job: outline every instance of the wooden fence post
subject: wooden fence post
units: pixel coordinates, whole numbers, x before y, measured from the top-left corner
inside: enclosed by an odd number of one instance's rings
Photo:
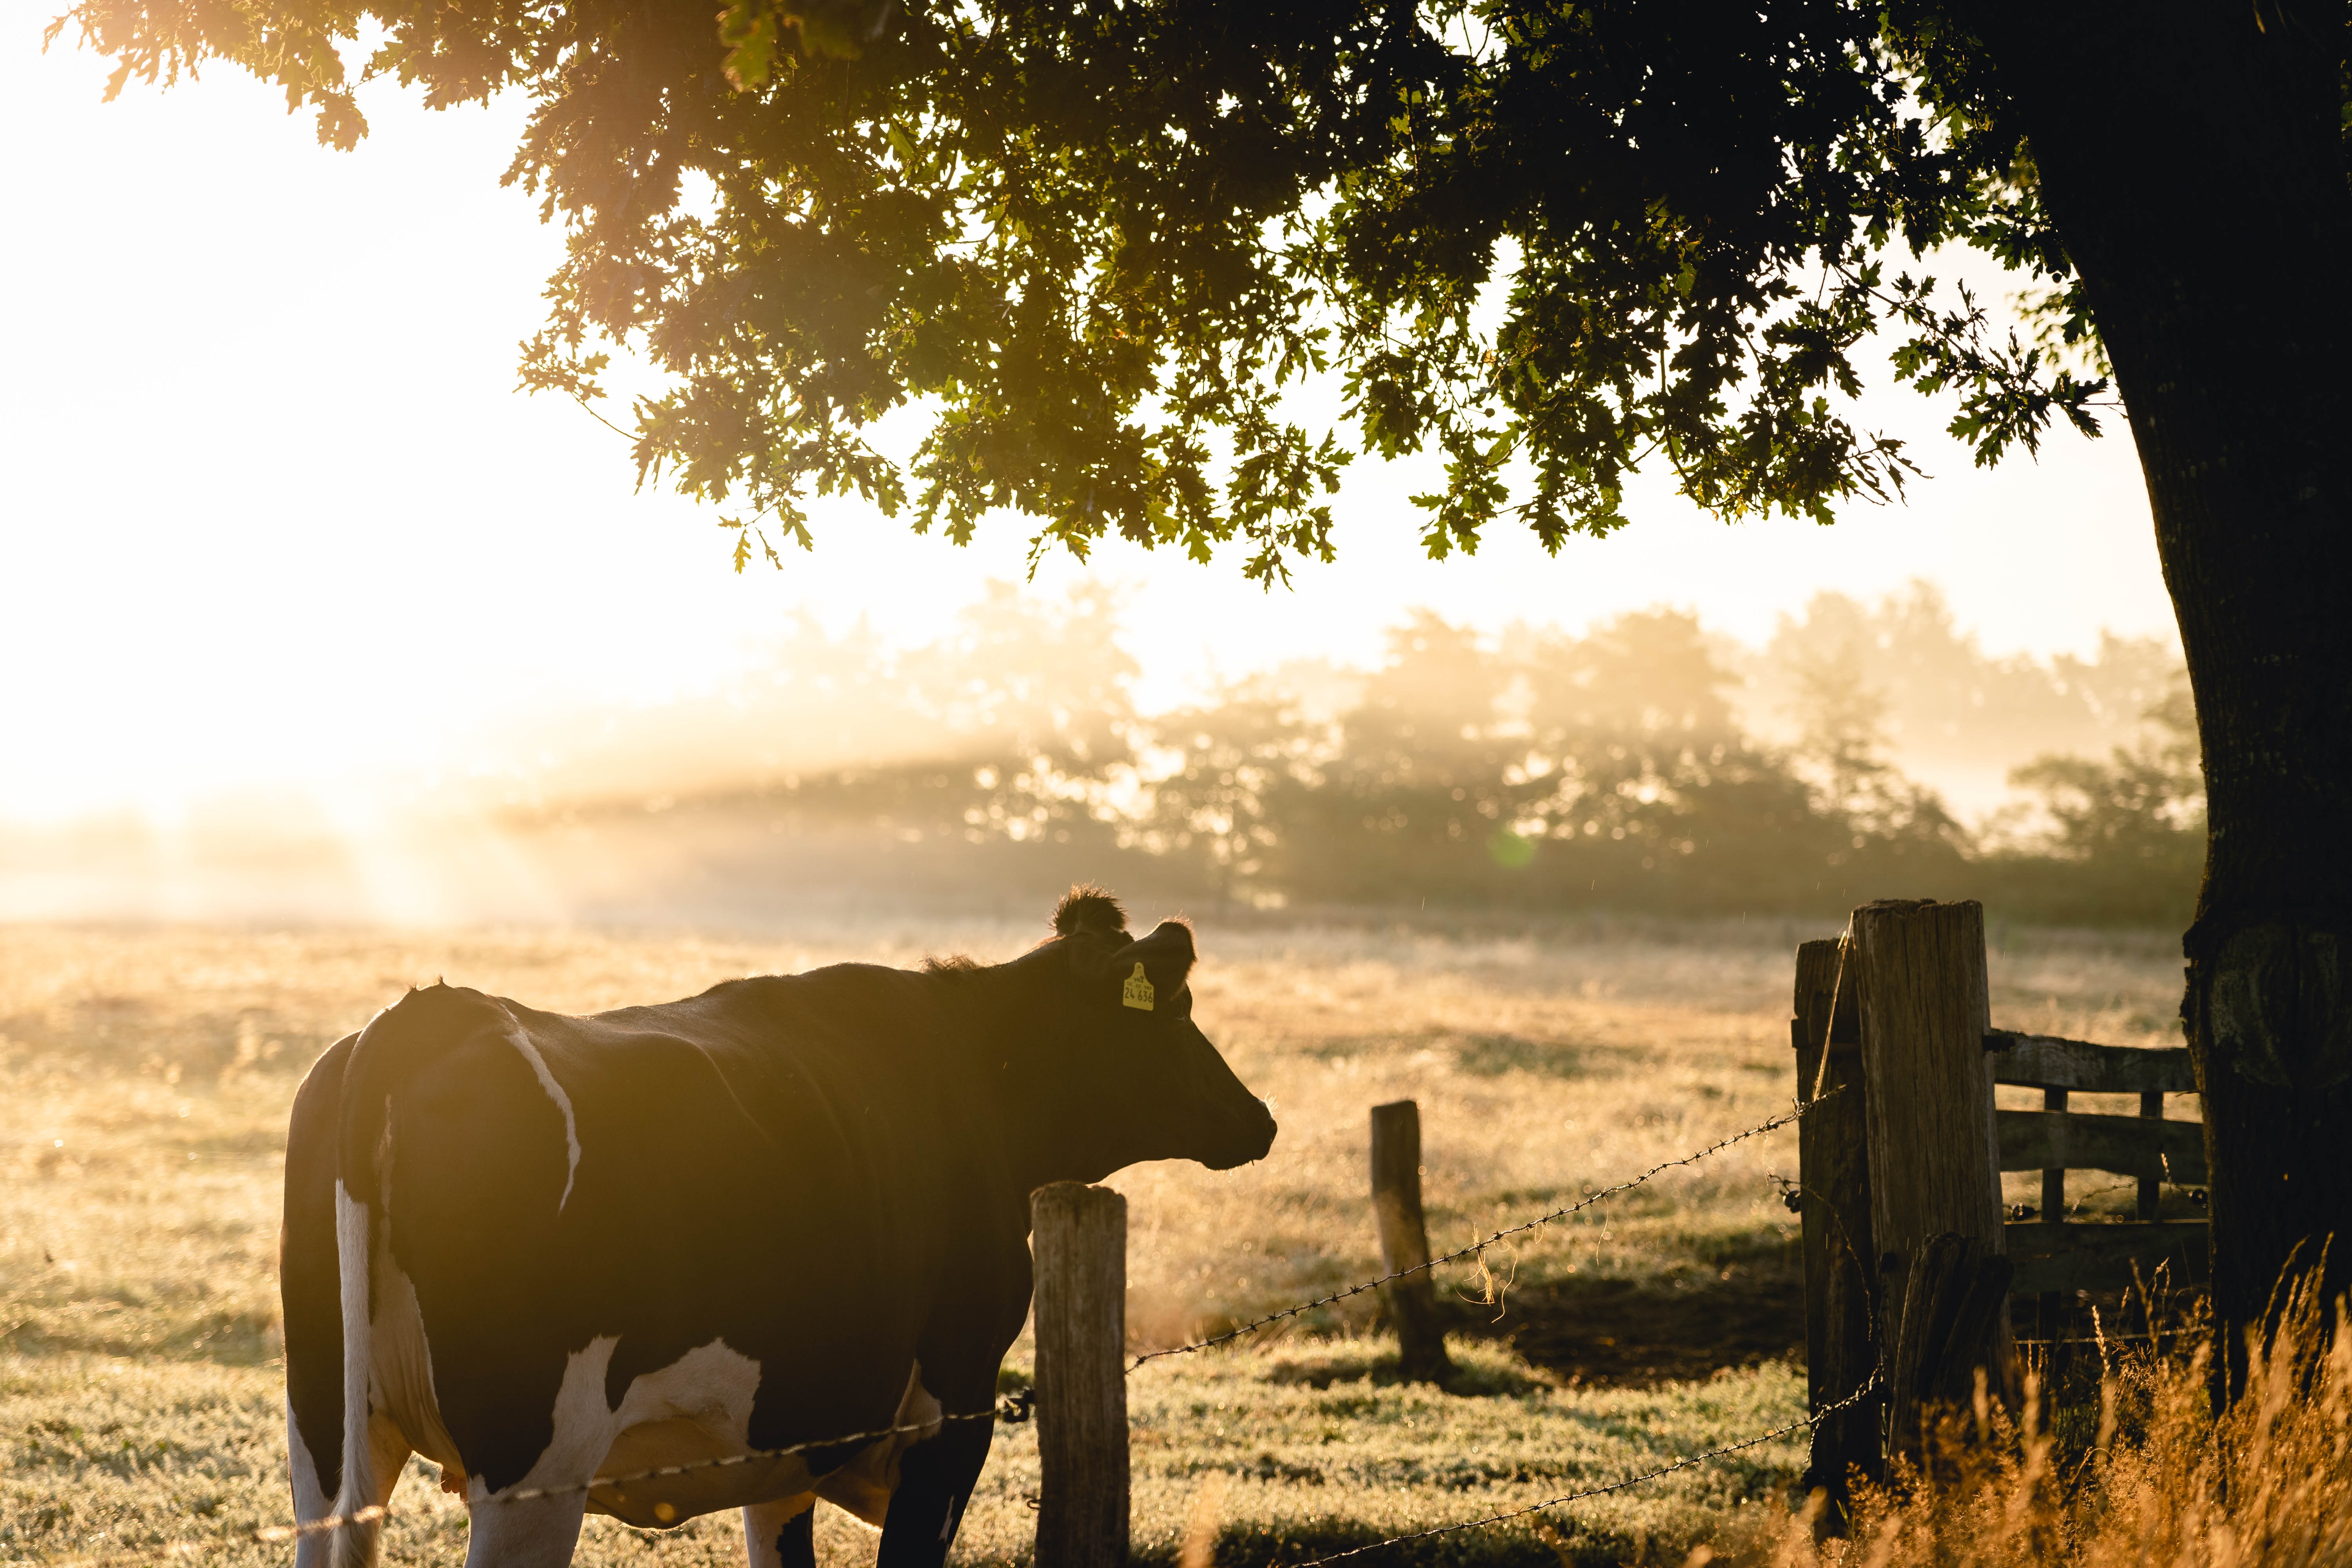
[[[1374,1107],[1370,1113],[1370,1168],[1372,1197],[1386,1274],[1425,1266],[1430,1258],[1421,1190],[1421,1141],[1417,1102],[1403,1100]],[[1409,1380],[1443,1384],[1454,1372],[1446,1352],[1431,1276],[1424,1268],[1422,1272],[1381,1286],[1381,1295],[1398,1332],[1402,1375]]]
[[[1809,1404],[1816,1413],[1864,1387],[1875,1364],[1874,1294],[1878,1254],[1873,1245],[1866,1108],[1853,974],[1840,975],[1841,942],[1827,940],[1801,943],[1796,963],[1792,1026],[1799,1103],[1834,1095],[1799,1123],[1800,1206],[1805,1279]],[[1805,1487],[1826,1489],[1832,1506],[1822,1518],[1823,1529],[1843,1534],[1849,1500],[1848,1476],[1856,1467],[1873,1479],[1881,1474],[1880,1394],[1827,1417],[1814,1427]]]
[[[1034,1560],[1040,1568],[1125,1568],[1129,1545],[1129,1465],[1124,1331],[1126,1205],[1123,1196],[1109,1188],[1058,1182],[1032,1194],[1038,1438],[1042,1470]]]
[[[1874,1245],[1881,1249],[1879,1342],[1887,1386],[1886,1445],[1889,1456],[1919,1454],[1924,1410],[1934,1402],[1968,1400],[1979,1366],[2003,1392],[2010,1381],[2007,1290],[2011,1277],[2000,1210],[1990,1065],[1983,1042],[1990,1027],[1982,906],[1971,901],[1888,900],[1857,908],[1849,929],[1848,976],[1856,979],[1868,1117],[1868,1156]]]

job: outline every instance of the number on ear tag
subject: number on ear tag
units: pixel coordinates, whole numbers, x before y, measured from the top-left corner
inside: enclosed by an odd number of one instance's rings
[[[1146,975],[1144,964],[1138,961],[1131,974],[1123,984],[1122,1003],[1124,1006],[1148,1011],[1154,1010],[1156,995],[1154,987]]]

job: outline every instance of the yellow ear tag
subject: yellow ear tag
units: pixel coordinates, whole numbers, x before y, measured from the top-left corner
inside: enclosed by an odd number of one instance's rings
[[[1122,1002],[1127,1007],[1148,1011],[1154,1010],[1156,997],[1155,989],[1146,975],[1144,965],[1139,962],[1135,964],[1133,973],[1124,982]]]

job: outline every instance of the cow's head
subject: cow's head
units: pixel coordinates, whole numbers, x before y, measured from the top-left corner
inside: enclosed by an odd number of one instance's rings
[[[1055,1173],[1061,1179],[1097,1180],[1125,1165],[1147,1160],[1185,1158],[1222,1171],[1265,1157],[1276,1127],[1266,1104],[1244,1087],[1192,1019],[1189,976],[1196,957],[1191,929],[1167,921],[1139,939],[1129,933],[1117,900],[1097,889],[1080,888],[1063,900],[1054,917],[1055,936],[1018,963],[1050,997],[1040,1059],[1024,1089],[1035,1098],[1068,1168]]]

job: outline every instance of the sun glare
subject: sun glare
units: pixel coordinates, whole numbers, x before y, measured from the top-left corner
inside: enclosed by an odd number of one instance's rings
[[[13,458],[0,565],[10,593],[0,647],[13,678],[0,687],[0,821],[51,825],[124,816],[167,839],[244,800],[291,801],[350,848],[373,908],[425,910],[382,845],[433,781],[508,767],[510,735],[723,688],[795,613],[904,648],[928,640],[992,579],[1024,580],[1024,528],[1006,518],[963,552],[842,501],[816,508],[817,552],[731,576],[715,514],[633,481],[626,444],[572,405],[514,392],[513,347],[541,319],[540,287],[562,250],[525,195],[498,185],[522,114],[519,103],[433,114],[388,85],[363,95],[373,133],[355,154],[322,152],[269,89],[222,68],[165,94],[134,82],[112,106],[100,102],[105,64],[63,42],[45,56],[23,18],[0,46],[0,128],[23,150],[16,201],[39,237],[0,257],[12,298],[38,303],[12,318],[0,426]],[[1365,668],[1415,605],[1495,635],[1514,623],[1576,627],[1644,605],[1687,605],[1710,630],[1759,644],[1818,588],[1878,595],[1917,576],[1943,584],[1960,618],[1995,649],[2089,649],[2100,631],[2169,632],[2128,440],[2053,440],[2041,460],[1980,475],[1931,428],[1939,415],[1906,395],[1873,392],[1865,411],[1907,432],[1937,477],[1906,510],[1853,509],[1830,531],[1779,521],[1725,529],[1676,500],[1655,475],[1639,481],[1635,527],[1611,542],[1574,541],[1554,561],[1514,535],[1438,567],[1420,557],[1407,473],[1360,461],[1341,501],[1341,561],[1269,597],[1215,567],[1113,547],[1087,565],[1050,558],[1024,590],[1044,602],[1097,577],[1121,584],[1121,634],[1146,712],[1195,701],[1223,681],[1307,658]]]

